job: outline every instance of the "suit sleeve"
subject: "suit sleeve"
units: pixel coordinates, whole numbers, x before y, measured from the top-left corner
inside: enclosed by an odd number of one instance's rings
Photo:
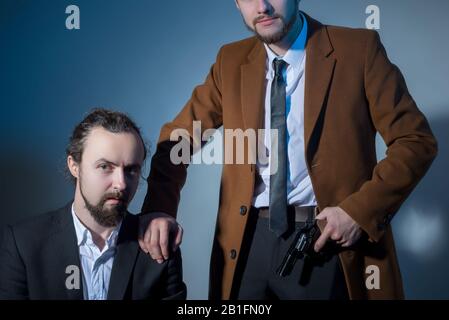
[[[185,183],[187,172],[187,168],[191,157],[187,157],[187,161],[183,161],[178,164],[172,162],[170,158],[170,153],[179,140],[187,144],[187,149],[191,151],[190,155],[201,147],[202,143],[201,138],[203,132],[208,129],[217,128],[222,125],[221,69],[222,67],[221,58],[221,49],[216,61],[212,67],[204,83],[195,88],[190,99],[173,121],[166,124],[162,127],[156,151],[152,159],[150,173],[147,179],[148,187],[147,192],[141,212],[146,213],[158,211],[166,213],[176,218],[178,205],[180,200],[180,192]],[[194,131],[194,122],[202,128]]]
[[[165,287],[166,291],[163,300],[185,300],[186,298],[187,292],[185,283],[183,281],[182,265],[182,261],[180,249],[178,249],[169,260],[167,266],[166,281],[166,285]]]
[[[380,240],[393,216],[429,168],[437,153],[437,143],[425,117],[420,111],[409,93],[404,79],[399,69],[389,61],[385,50],[380,41],[378,32],[369,32],[366,48],[364,78],[366,95],[373,124],[382,137],[387,146],[386,157],[375,166],[371,179],[363,184],[359,191],[346,198],[339,206],[349,214],[368,234],[371,240],[378,241]]]
[[[26,269],[17,247],[13,231],[13,229],[9,226],[2,230],[1,234],[0,253],[0,300],[21,300],[28,299],[28,294],[26,274]]]

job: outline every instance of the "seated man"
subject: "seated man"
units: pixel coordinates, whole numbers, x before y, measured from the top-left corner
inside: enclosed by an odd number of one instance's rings
[[[76,185],[74,200],[62,208],[4,230],[0,245],[0,299],[84,299],[88,300],[119,299],[186,299],[186,288],[182,278],[182,264],[179,250],[171,254],[170,259],[160,264],[138,248],[138,218],[128,212],[127,208],[137,189],[142,165],[146,156],[145,144],[138,128],[125,114],[96,108],[74,130],[67,149],[67,165]]]

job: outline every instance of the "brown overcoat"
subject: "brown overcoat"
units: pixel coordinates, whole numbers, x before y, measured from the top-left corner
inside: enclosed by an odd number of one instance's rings
[[[351,299],[403,299],[403,288],[390,223],[393,216],[428,169],[437,152],[437,143],[424,116],[418,109],[407,88],[401,72],[389,60],[376,31],[354,29],[324,25],[306,15],[308,26],[304,112],[304,147],[307,167],[319,207],[338,206],[345,210],[363,229],[365,237],[351,248],[339,253]],[[222,46],[205,82],[194,89],[191,98],[174,120],[162,128],[156,153],[153,158],[148,183],[148,191],[142,212],[162,211],[176,217],[182,187],[186,178],[186,165],[174,165],[169,160],[169,152],[174,143],[167,142],[173,129],[185,129],[192,135],[193,121],[201,121],[202,131],[222,126],[226,129],[259,129],[263,127],[265,87],[266,52],[261,42],[254,37]],[[224,164],[221,183],[218,217],[211,261],[210,298],[229,299],[233,297],[233,282],[255,183],[255,164],[246,164]],[[367,289],[365,282],[369,265],[378,266],[380,273],[380,289]],[[376,132],[380,133],[387,146],[386,157],[378,163],[376,158],[375,139]]]

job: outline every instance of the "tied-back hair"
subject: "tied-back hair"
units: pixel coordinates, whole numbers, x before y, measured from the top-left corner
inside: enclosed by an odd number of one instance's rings
[[[72,156],[75,162],[80,163],[84,149],[85,142],[92,129],[100,127],[112,133],[124,133],[135,132],[139,137],[142,143],[144,150],[144,160],[146,159],[147,153],[147,148],[142,136],[139,128],[130,118],[130,117],[123,113],[102,108],[95,108],[75,127],[70,138],[66,151],[66,156]]]

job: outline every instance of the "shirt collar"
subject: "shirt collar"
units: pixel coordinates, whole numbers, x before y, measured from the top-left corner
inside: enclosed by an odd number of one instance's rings
[[[273,60],[276,58],[280,58],[289,64],[288,68],[292,67],[295,72],[297,72],[300,70],[303,59],[305,55],[305,50],[307,38],[308,29],[308,25],[307,20],[301,11],[300,14],[303,22],[303,26],[300,33],[292,45],[283,57],[277,55],[270,49],[268,45],[264,43],[265,48],[267,53],[267,62],[268,66],[267,73],[267,79],[274,79]]]
[[[77,245],[80,246],[86,244],[87,240],[92,241],[92,236],[90,231],[84,226],[75,213],[73,202],[71,211],[76,233],[77,241]],[[112,248],[116,246],[118,235],[122,224],[121,220],[120,222],[114,229],[111,233],[106,241],[106,248]]]

